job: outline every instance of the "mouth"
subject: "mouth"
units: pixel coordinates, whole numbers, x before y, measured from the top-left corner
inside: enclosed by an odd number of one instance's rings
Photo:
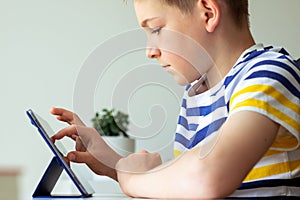
[[[162,66],[165,71],[172,74],[173,72],[172,66],[170,65],[164,65]]]
[[[171,65],[163,65],[161,66],[165,69],[171,67]]]

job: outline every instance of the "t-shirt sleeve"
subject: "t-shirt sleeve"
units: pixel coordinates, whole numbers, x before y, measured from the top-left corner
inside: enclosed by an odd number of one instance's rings
[[[279,59],[277,60],[271,60],[261,61],[253,65],[241,79],[234,90],[230,99],[229,110],[229,116],[237,112],[246,110],[256,112],[266,116],[281,126],[278,133],[275,141],[271,149],[280,150],[293,150],[299,147],[300,141],[300,105],[299,100],[300,94],[299,87],[300,89],[299,67],[295,65],[290,61],[286,59]]]

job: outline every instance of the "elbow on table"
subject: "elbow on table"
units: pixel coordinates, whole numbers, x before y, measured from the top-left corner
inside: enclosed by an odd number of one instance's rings
[[[227,197],[233,193],[239,187],[239,183],[235,183],[231,180],[228,179],[228,177],[219,177],[214,175],[208,176],[210,175],[206,175],[206,177],[200,177],[195,176],[188,181],[187,181],[185,185],[186,187],[185,198],[196,199],[218,199]]]

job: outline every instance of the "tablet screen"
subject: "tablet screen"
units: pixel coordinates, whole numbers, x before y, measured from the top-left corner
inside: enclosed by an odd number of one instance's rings
[[[41,117],[35,113],[34,113],[31,109],[26,112],[31,121],[31,122],[38,130],[40,134],[51,150],[57,158],[60,163],[60,164],[65,170],[75,184],[78,189],[81,193],[81,194],[85,196],[89,196],[94,192],[92,188],[88,183],[88,182],[82,179],[82,176],[80,180],[80,181],[68,164],[65,160],[64,157],[67,153],[66,149],[63,147],[62,143],[58,141],[53,144],[50,138],[54,133],[54,132],[48,123]]]

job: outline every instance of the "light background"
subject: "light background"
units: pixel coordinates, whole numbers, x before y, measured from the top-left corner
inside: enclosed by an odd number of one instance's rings
[[[78,74],[85,60],[95,48],[105,41],[124,32],[138,27],[131,2],[127,6],[120,0],[90,0],[86,1],[78,0],[12,0],[8,1],[0,0],[0,89],[1,93],[0,100],[1,115],[0,120],[0,167],[18,167],[23,171],[20,180],[22,194],[31,194],[50,160],[52,155],[40,137],[29,123],[24,111],[30,107],[39,112],[52,126],[55,131],[65,126],[49,115],[49,109],[53,106],[61,106],[72,110],[74,88]],[[180,102],[179,98],[183,89],[175,84],[171,77],[158,67],[145,74],[137,73],[137,79],[148,78],[152,76],[161,81],[171,89],[155,85],[142,89],[135,93],[128,104],[131,120],[138,125],[146,126],[152,123],[151,121],[162,116],[166,122],[159,134],[148,139],[137,141],[137,150],[145,148],[151,151],[159,150],[163,155],[164,161],[172,158],[172,140],[176,125]],[[300,31],[298,17],[300,0],[250,0],[251,26],[256,42],[262,42],[267,45],[272,44],[286,47],[293,56],[300,57],[299,40]],[[107,79],[100,80],[95,93],[95,109],[99,110],[103,107],[110,105],[114,81],[122,77],[122,71],[144,64],[151,66],[157,66],[154,62],[146,59],[144,52],[138,51],[119,59],[113,66]],[[91,115],[87,115],[82,118],[90,125]],[[160,106],[150,110],[155,104]],[[160,112],[162,107],[166,113]]]

